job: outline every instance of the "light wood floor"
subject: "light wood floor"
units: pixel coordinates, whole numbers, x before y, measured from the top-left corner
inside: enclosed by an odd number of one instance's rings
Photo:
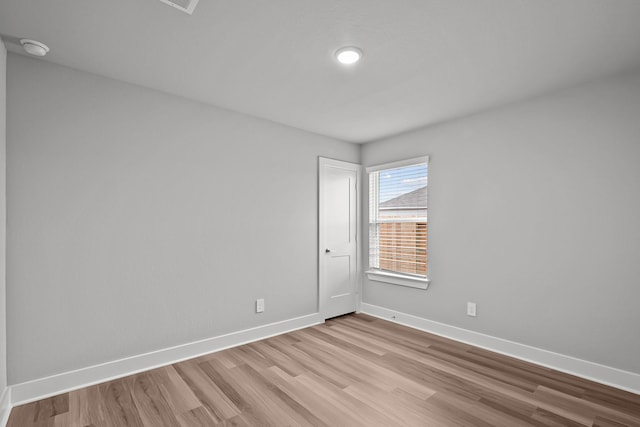
[[[450,426],[640,426],[640,396],[618,390],[364,315],[350,315],[331,320],[324,324],[79,390],[14,408],[11,413],[8,427],[54,426],[76,427],[163,426]]]

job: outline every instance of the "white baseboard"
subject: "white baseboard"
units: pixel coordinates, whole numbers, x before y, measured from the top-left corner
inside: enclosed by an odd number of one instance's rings
[[[27,403],[73,390],[96,384],[189,359],[288,332],[322,323],[325,319],[318,313],[294,318],[199,341],[147,353],[34,380],[9,386],[10,402],[12,406]]]
[[[0,396],[0,426],[4,427],[7,424],[11,409],[12,406],[11,401],[11,387],[5,387]]]
[[[640,395],[640,374],[629,372],[565,355],[487,335],[396,311],[363,302],[361,306],[361,312],[367,314],[407,326],[482,348],[553,369],[634,393]]]

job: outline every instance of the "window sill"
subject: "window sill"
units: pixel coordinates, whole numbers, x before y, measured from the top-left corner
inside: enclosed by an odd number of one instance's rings
[[[426,290],[428,288],[430,281],[426,278],[420,278],[386,272],[375,270],[368,270],[366,273],[369,280],[376,281],[420,289]]]

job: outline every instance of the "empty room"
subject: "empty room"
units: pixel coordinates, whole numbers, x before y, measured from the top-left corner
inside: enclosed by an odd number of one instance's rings
[[[399,426],[640,426],[640,2],[635,0],[134,0],[1,0],[0,11],[0,427]]]

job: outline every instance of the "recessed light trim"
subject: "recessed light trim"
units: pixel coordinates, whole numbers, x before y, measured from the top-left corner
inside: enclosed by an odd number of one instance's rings
[[[356,63],[362,58],[363,54],[362,50],[356,47],[352,46],[346,46],[348,47],[343,47],[339,49],[335,52],[335,56],[338,61],[339,62],[344,65],[351,65]]]
[[[200,0],[160,0],[161,2],[171,6],[190,15],[192,14],[199,1]]]
[[[49,47],[42,43],[34,40],[28,39],[20,39],[20,43],[25,51],[30,54],[35,56],[39,56],[41,57],[46,55],[50,51]]]

